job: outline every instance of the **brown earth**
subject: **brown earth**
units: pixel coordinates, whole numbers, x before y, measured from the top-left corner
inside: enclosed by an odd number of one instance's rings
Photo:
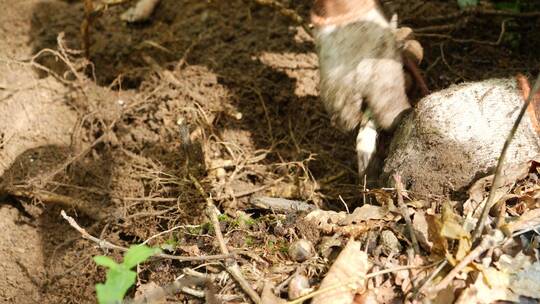
[[[82,238],[59,215],[62,207],[92,234],[124,246],[141,242],[155,234],[179,225],[206,223],[203,211],[205,201],[188,179],[188,173],[196,177],[230,218],[237,218],[251,196],[257,194],[305,200],[323,207],[342,209],[341,197],[351,208],[360,204],[362,199],[355,167],[354,134],[343,134],[330,127],[329,120],[317,100],[317,62],[311,38],[301,28],[274,11],[249,1],[210,1],[162,0],[151,20],[141,24],[127,25],[118,17],[130,4],[111,7],[92,25],[91,67],[86,66],[80,55],[66,51],[69,66],[48,52],[35,60],[47,69],[40,68],[30,58],[43,48],[58,49],[58,35],[63,31],[67,48],[81,49],[79,29],[83,16],[83,4],[75,1],[45,0],[14,1],[0,0],[0,6],[4,11],[0,20],[0,103],[21,91],[32,91],[34,98],[61,99],[78,118],[71,145],[40,147],[21,155],[0,178],[0,189],[22,189],[28,193],[53,193],[72,198],[78,208],[49,203],[41,196],[0,192],[0,303],[95,303],[94,285],[104,279],[104,271],[93,263],[91,257],[105,252]],[[383,1],[389,11],[397,11],[406,24],[422,29],[419,38],[425,48],[424,68],[429,87],[434,90],[462,81],[538,72],[540,38],[533,29],[540,27],[540,19],[515,19],[509,22],[501,45],[477,42],[497,40],[503,18],[468,17],[453,30],[440,30],[453,22],[434,23],[424,20],[430,16],[455,12],[459,9],[452,1]],[[280,283],[288,275],[275,270],[286,266],[287,261],[281,251],[292,238],[311,234],[303,227],[294,227],[294,217],[283,222],[289,233],[280,234],[271,215],[261,215],[254,225],[237,230],[231,221],[224,223],[232,247],[249,249],[263,260],[258,262],[263,272],[245,275],[259,289],[262,276]],[[152,246],[173,240],[178,254],[191,254],[194,247],[203,254],[219,254],[219,249],[203,227],[197,232],[185,230],[153,239]],[[157,259],[139,270],[139,282],[171,283],[185,267],[198,265]],[[310,1],[286,1],[303,16],[307,16]],[[71,67],[77,72],[62,78],[66,84],[51,76],[55,71],[60,76]],[[21,144],[4,138],[0,129],[0,146]],[[63,88],[48,95],[43,93],[59,85]],[[322,274],[321,265],[313,265],[313,273]],[[190,297],[178,295],[176,300],[195,301]],[[120,260],[120,253],[110,251],[110,255]],[[474,39],[479,41],[459,41],[454,39]],[[443,25],[435,29],[425,27]]]

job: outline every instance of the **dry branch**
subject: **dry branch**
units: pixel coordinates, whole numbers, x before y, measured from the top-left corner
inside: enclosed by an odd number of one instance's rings
[[[406,225],[410,235],[413,248],[416,254],[421,254],[420,250],[416,236],[412,224],[409,212],[405,203],[403,199],[403,194],[404,187],[400,175],[395,173],[394,177],[395,183],[398,200],[398,206],[403,217],[406,223]]]
[[[493,235],[489,235],[482,239],[481,243],[475,248],[465,257],[435,286],[430,289],[428,289],[427,294],[435,294],[445,289],[460,272],[484,252],[501,244],[504,239],[500,231],[496,230]]]
[[[124,252],[128,251],[128,248],[116,245],[106,240],[100,239],[91,235],[75,221],[75,219],[67,215],[63,209],[61,215],[70,225],[80,233],[83,238],[91,241],[97,244],[102,248],[117,250]],[[178,256],[174,255],[164,254],[158,254],[154,256],[156,257],[168,259],[171,259],[183,262],[203,261],[214,260],[220,260],[233,257],[233,255],[229,254],[216,255],[212,255],[193,257]]]

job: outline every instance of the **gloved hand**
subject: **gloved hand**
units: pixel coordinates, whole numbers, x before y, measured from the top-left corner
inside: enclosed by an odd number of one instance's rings
[[[363,175],[375,151],[377,136],[377,129],[392,130],[411,107],[406,94],[406,85],[402,54],[421,60],[422,50],[418,43],[408,39],[411,31],[397,29],[394,23],[389,22],[383,15],[374,0],[315,0],[311,20],[315,27],[314,32],[319,61],[320,79],[320,96],[334,123],[346,130],[351,130],[362,124],[357,139],[357,149],[360,175]],[[370,116],[367,120],[363,113],[367,111]]]
[[[395,28],[394,32],[398,46],[401,51],[404,69],[405,85],[406,91],[409,96],[414,95],[414,90],[416,89],[418,97],[423,97],[429,94],[429,91],[425,82],[418,68],[419,64],[422,62],[424,54],[421,44],[416,40],[414,38],[413,30],[408,27],[397,28],[397,17],[395,14],[391,22],[391,26]]]

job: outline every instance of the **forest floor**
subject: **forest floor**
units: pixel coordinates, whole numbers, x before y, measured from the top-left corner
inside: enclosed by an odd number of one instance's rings
[[[302,237],[317,245],[328,236],[302,220],[303,213],[280,214],[256,208],[249,202],[258,195],[304,201],[323,209],[342,211],[362,206],[365,198],[376,204],[395,195],[392,191],[364,189],[356,170],[355,134],[345,134],[333,128],[317,97],[318,73],[313,41],[303,28],[275,10],[247,0],[210,1],[162,0],[149,21],[138,24],[127,24],[119,18],[129,3],[109,7],[91,26],[90,68],[81,53],[80,26],[85,14],[82,1],[44,0],[0,0],[3,11],[0,21],[0,102],[25,89],[35,98],[47,98],[41,90],[45,80],[71,72],[58,92],[80,119],[74,132],[72,147],[46,146],[25,152],[0,177],[0,189],[24,189],[0,194],[0,303],[95,303],[95,284],[104,280],[106,271],[94,263],[91,257],[105,253],[120,261],[122,252],[102,249],[95,243],[85,239],[59,215],[62,208],[92,235],[124,247],[151,239],[147,244],[169,249],[171,254],[190,256],[222,254],[204,214],[207,200],[210,196],[222,212],[221,225],[228,247],[239,251],[238,262],[251,287],[260,292],[265,280],[281,285],[300,266],[286,254],[290,243]],[[448,16],[460,11],[455,1],[383,0],[387,12],[398,12],[402,24],[413,27],[426,53],[421,68],[432,92],[456,83],[496,77],[511,77],[519,73],[535,75],[539,72],[540,18],[474,15],[434,20],[434,16]],[[138,285],[129,292],[130,297],[150,283],[164,286],[171,283],[188,268],[217,273],[223,270],[220,260],[185,262],[168,259],[155,259],[138,267]],[[392,258],[407,257],[407,242],[402,220],[372,221],[364,237],[388,227],[405,247]],[[314,286],[325,276],[332,259],[320,257],[302,265]],[[224,280],[217,291],[247,299],[234,280]],[[287,5],[308,20],[310,0],[288,0]],[[168,300],[195,303],[203,301],[184,293],[174,293]],[[400,298],[402,286],[394,284],[387,296]],[[0,131],[0,147],[14,144]],[[70,208],[62,199],[50,199],[54,194],[78,203]],[[192,180],[199,182],[204,191],[198,191]],[[499,39],[503,21],[505,34]],[[443,204],[440,199],[428,203]]]

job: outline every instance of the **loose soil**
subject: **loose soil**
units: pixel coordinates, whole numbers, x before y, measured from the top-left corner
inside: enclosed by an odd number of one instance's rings
[[[92,234],[122,246],[139,243],[158,233],[179,225],[197,225],[208,223],[204,213],[205,199],[190,182],[189,175],[198,179],[226,215],[223,227],[231,247],[249,249],[259,260],[243,256],[245,264],[253,263],[258,271],[243,273],[260,292],[262,277],[280,284],[290,273],[291,263],[283,252],[290,240],[301,236],[317,241],[317,233],[297,223],[293,215],[285,219],[278,230],[273,214],[253,212],[254,223],[245,226],[237,220],[246,210],[250,196],[263,195],[304,200],[323,208],[343,209],[343,200],[351,209],[362,203],[361,182],[356,173],[355,134],[344,134],[332,127],[318,100],[317,60],[311,38],[303,29],[273,10],[248,1],[208,1],[162,0],[150,21],[133,25],[124,24],[118,17],[130,4],[109,7],[91,26],[90,66],[86,66],[82,56],[68,51],[81,49],[79,30],[83,15],[83,5],[80,1],[36,0],[20,1],[0,0],[3,11],[0,22],[0,103],[15,90],[32,91],[36,98],[42,97],[41,85],[51,88],[52,72],[62,76],[70,67],[49,52],[41,55],[35,60],[45,68],[30,64],[32,56],[43,49],[58,50],[58,35],[63,32],[70,65],[79,72],[66,76],[67,84],[56,93],[79,117],[71,147],[56,145],[36,148],[20,156],[0,179],[0,189],[19,187],[31,192],[42,191],[64,195],[78,202],[80,208],[69,208],[64,204],[51,204],[38,197],[0,195],[0,302],[8,303],[95,303],[95,283],[104,281],[104,270],[93,263],[92,256],[107,253],[119,261],[121,253],[99,249],[96,244],[85,240],[59,216],[63,208]],[[536,35],[540,19],[515,19],[507,24],[506,34],[500,45],[456,41],[443,36],[497,42],[503,17],[464,17],[453,31],[425,28],[445,23],[425,22],[426,17],[458,12],[454,1],[383,1],[388,12],[397,12],[406,25],[423,29],[418,38],[425,48],[425,57],[422,67],[431,91],[459,82],[525,73],[537,75],[539,63],[540,36]],[[176,255],[219,254],[219,248],[205,225],[195,229],[184,229],[152,239],[150,245],[173,244]],[[184,267],[195,267],[198,263],[183,263],[167,260],[154,260],[139,268],[139,284],[150,282],[165,286],[181,274]],[[287,5],[307,18],[310,4],[308,0],[290,0]],[[328,264],[310,265],[314,280],[320,279]],[[197,303],[196,298],[178,294],[172,300]],[[221,288],[241,295],[237,287],[229,284]],[[0,146],[16,144],[4,139],[0,129]],[[109,129],[113,135],[102,136]]]

